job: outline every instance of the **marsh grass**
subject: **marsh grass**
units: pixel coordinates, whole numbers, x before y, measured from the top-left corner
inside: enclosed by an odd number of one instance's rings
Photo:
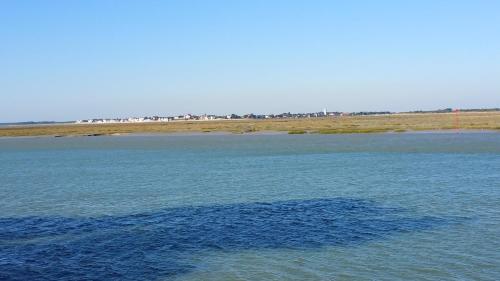
[[[374,116],[355,116],[341,117],[270,120],[225,120],[203,121],[177,121],[165,123],[138,123],[116,124],[73,124],[25,126],[20,126],[0,128],[0,136],[12,137],[17,136],[66,136],[109,135],[118,134],[141,133],[223,132],[236,133],[249,133],[263,131],[279,131],[293,134],[306,133],[333,134],[356,133],[374,133],[432,130],[457,130],[456,114],[401,114]],[[459,115],[458,129],[465,130],[500,130],[500,112],[464,112]]]

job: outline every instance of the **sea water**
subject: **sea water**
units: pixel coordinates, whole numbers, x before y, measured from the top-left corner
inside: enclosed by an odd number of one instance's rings
[[[158,135],[60,138],[0,138],[0,280],[499,280],[500,273],[500,133],[452,133],[357,134],[353,135],[251,135]]]

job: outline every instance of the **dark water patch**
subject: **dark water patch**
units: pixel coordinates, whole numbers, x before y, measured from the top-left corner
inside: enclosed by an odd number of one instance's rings
[[[187,257],[205,251],[235,251],[251,249],[275,249],[279,248],[302,249],[330,246],[350,246],[404,232],[421,231],[449,223],[447,219],[432,217],[415,217],[404,210],[384,207],[367,200],[343,198],[283,201],[270,203],[248,203],[192,207],[171,208],[153,212],[123,216],[111,216],[94,218],[31,217],[19,218],[0,218],[0,280],[150,280],[187,273],[195,269],[196,264],[189,264]]]

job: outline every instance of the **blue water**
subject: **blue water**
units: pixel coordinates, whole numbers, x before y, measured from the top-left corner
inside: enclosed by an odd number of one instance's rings
[[[500,144],[499,133],[417,133],[411,134],[337,135],[231,135],[86,137],[82,138],[0,138],[0,280],[497,280],[500,275]]]

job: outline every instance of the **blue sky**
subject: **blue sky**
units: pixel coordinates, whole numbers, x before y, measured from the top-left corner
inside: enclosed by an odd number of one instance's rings
[[[399,111],[449,107],[458,108],[500,107],[500,1],[304,1],[236,1],[106,1],[37,1],[0,0],[0,122],[35,120],[72,120],[85,118],[180,114],[185,113],[266,113],[318,111],[325,107],[332,111],[390,110]]]

